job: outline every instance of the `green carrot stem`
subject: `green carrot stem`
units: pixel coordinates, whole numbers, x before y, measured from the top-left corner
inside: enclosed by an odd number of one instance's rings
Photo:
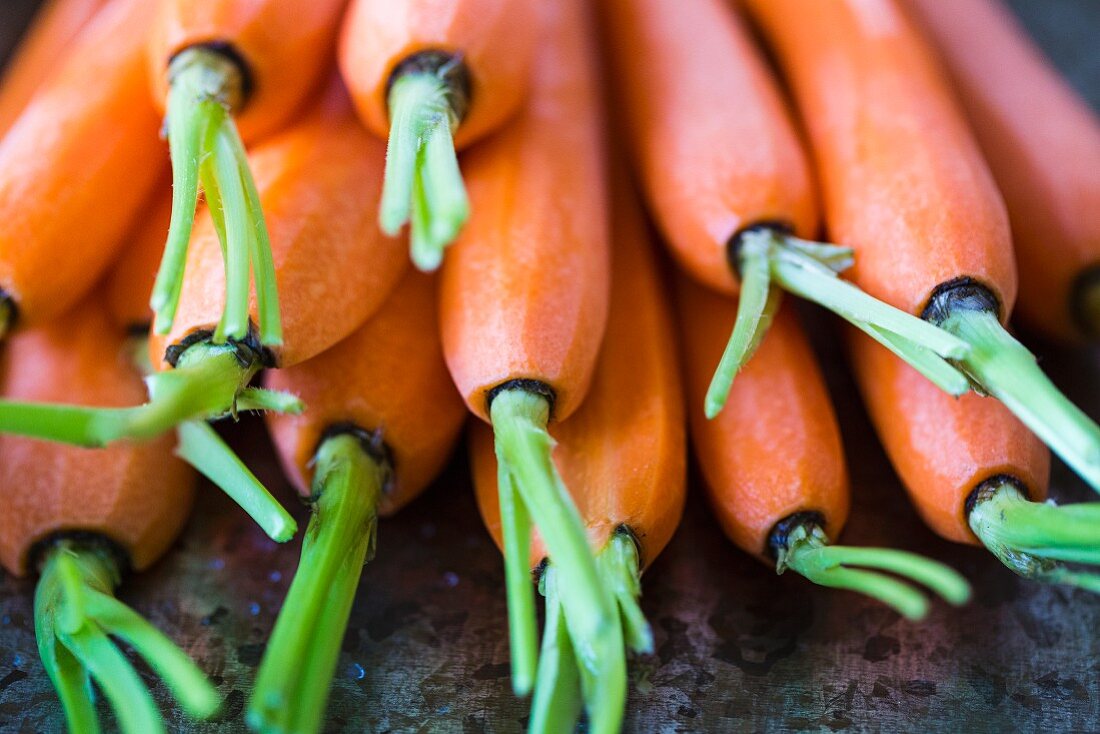
[[[556,568],[552,565],[547,565],[540,580],[540,585],[545,601],[545,623],[528,728],[531,733],[552,734],[572,734],[576,729],[577,722],[583,709],[579,673],[560,600]]]
[[[518,497],[537,526],[560,576],[561,601],[567,617],[576,656],[582,668],[597,668],[607,632],[615,626],[613,602],[603,587],[593,555],[588,545],[583,522],[551,459],[552,440],[546,428],[549,417],[549,403],[544,396],[519,388],[510,388],[497,394],[491,405],[490,414],[495,435],[497,456],[501,469],[511,477]],[[525,548],[520,557],[527,562],[529,552]]]
[[[1000,400],[1005,405],[1094,489],[1100,492],[1100,427],[1061,393],[1039,367],[1033,354],[1003,328],[995,314],[985,308],[970,308],[965,305],[950,311],[941,323],[942,327],[967,342],[971,348],[968,355],[957,359],[958,366],[984,391]]]
[[[1043,582],[1068,584],[1100,592],[1100,574],[1070,571],[1058,561],[1100,565],[1100,502],[1063,506],[1029,501],[1013,480],[1006,479],[979,489],[967,522],[983,545],[1008,567],[1023,577]]]
[[[342,433],[326,440],[317,451],[314,485],[313,513],[304,538],[301,560],[265,652],[245,719],[252,728],[264,732],[300,731],[292,727],[293,722],[320,722],[346,625],[359,574],[364,562],[373,556],[376,535],[377,509],[389,470],[366,452],[358,437]],[[323,618],[331,621],[331,625],[317,624]]]
[[[108,638],[115,635],[135,648],[169,687],[187,713],[197,718],[210,718],[218,712],[221,699],[204,675],[169,639],[111,595],[120,578],[117,563],[110,551],[61,540],[48,552],[35,597],[35,627],[44,664],[58,691],[71,732],[99,731],[88,679],[93,678],[103,691],[119,719],[120,729],[127,734],[164,731],[164,724],[149,693],[129,661]]]
[[[237,401],[237,410],[241,412],[254,411],[298,415],[304,412],[305,406],[299,397],[290,393],[262,388],[247,387],[240,391]]]
[[[109,408],[0,400],[0,432],[88,447],[101,447],[122,439],[148,439],[159,435],[188,420],[216,419],[234,413],[236,397],[262,365],[256,356],[243,366],[240,361],[241,352],[234,346],[202,343],[191,347],[181,356],[176,368],[146,377],[151,400],[142,406],[122,408]]]
[[[649,653],[653,651],[653,641],[652,632],[639,603],[641,592],[641,569],[637,545],[633,537],[624,527],[615,532],[605,547],[596,558],[604,582],[616,601],[624,629],[624,636],[629,649],[637,653]]]
[[[537,624],[534,594],[530,573],[530,550],[532,531],[531,519],[526,507],[518,494],[510,472],[501,454],[499,441],[496,445],[498,473],[498,491],[501,514],[502,541],[504,559],[513,692],[519,696],[527,696],[535,682],[537,659]]]
[[[459,170],[452,134],[460,121],[451,100],[453,91],[448,81],[449,68],[435,71],[421,70],[399,74],[392,84],[388,99],[391,120],[383,188],[380,206],[380,227],[392,237],[412,218],[414,240],[419,245],[412,250],[413,261],[421,270],[433,270],[438,267],[444,249],[457,235],[469,215],[468,201]],[[417,185],[422,189],[422,216],[414,217]]]
[[[922,593],[897,579],[875,571],[884,571],[924,585],[952,604],[962,605],[970,598],[970,587],[964,578],[948,566],[912,553],[885,548],[856,548],[830,545],[824,531],[815,523],[803,523],[790,532],[777,557],[777,572],[782,573],[789,568],[817,584],[856,591],[875,598],[892,607],[908,619],[919,620],[927,614],[929,604]]]
[[[178,54],[170,64],[170,90],[166,123],[173,169],[173,209],[165,252],[150,301],[156,316],[154,327],[159,334],[170,331],[178,307],[191,232],[201,182],[226,261],[226,306],[214,336],[215,343],[244,337],[249,327],[248,314],[251,276],[255,275],[260,339],[264,345],[280,345],[282,336],[270,243],[245,151],[230,113],[243,102],[243,75],[237,65],[222,53],[197,45]]]
[[[220,437],[210,425],[203,421],[186,421],[177,428],[178,441],[176,452],[178,456],[194,467],[223,491],[253,518],[268,536],[277,542],[285,542],[291,539],[297,531],[297,524],[291,516]]]

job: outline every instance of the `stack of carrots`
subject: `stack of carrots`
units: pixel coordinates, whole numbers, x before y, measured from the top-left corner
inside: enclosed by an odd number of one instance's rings
[[[168,551],[188,516],[195,468],[224,490],[276,541],[292,538],[297,524],[209,425],[263,411],[285,470],[311,510],[299,567],[267,646],[244,717],[256,732],[323,731],[327,698],[363,564],[379,552],[378,519],[397,511],[432,483],[466,431],[478,508],[502,552],[513,691],[531,699],[530,731],[619,731],[624,723],[628,653],[653,649],[641,603],[642,575],[673,536],[685,502],[688,433],[714,515],[732,543],[777,571],[872,596],[913,621],[929,613],[927,590],[956,606],[969,600],[969,584],[950,567],[901,549],[839,545],[851,504],[842,435],[791,295],[840,315],[851,368],[879,436],[919,514],[944,539],[983,546],[1022,577],[1099,591],[1100,503],[1058,505],[1046,498],[1051,450],[1100,492],[1100,427],[1059,392],[1007,326],[1017,305],[1021,322],[1043,337],[1082,345],[1100,337],[1100,122],[1032,46],[998,0],[597,0],[48,0],[0,82],[0,472],[16,491],[0,519],[0,560],[10,574],[39,574],[34,616],[42,659],[73,732],[97,731],[94,690],[104,693],[125,732],[163,731],[161,716],[114,635],[144,656],[190,716],[212,718],[221,708],[217,690],[176,645],[113,596],[117,587]],[[541,643],[535,591],[545,599]]]

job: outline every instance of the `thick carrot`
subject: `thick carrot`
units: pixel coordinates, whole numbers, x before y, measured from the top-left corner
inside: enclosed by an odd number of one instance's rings
[[[848,480],[837,422],[815,359],[790,306],[780,310],[754,357],[731,390],[729,408],[711,421],[698,409],[689,411],[692,442],[706,482],[710,502],[724,531],[738,547],[783,571],[789,568],[818,584],[860,591],[887,603],[909,618],[921,618],[928,610],[926,597],[897,580],[867,569],[887,571],[925,584],[952,603],[963,603],[970,595],[966,582],[949,568],[916,555],[890,549],[849,548],[830,544],[841,532],[849,511]],[[706,391],[709,378],[706,359],[718,355],[722,336],[736,317],[733,302],[682,279],[679,296],[688,396],[695,401]]]
[[[85,29],[0,143],[0,278],[2,325],[7,327],[15,317],[27,325],[39,324],[68,310],[94,285],[117,254],[124,233],[157,180],[159,143],[156,114],[145,92],[147,81],[141,38],[152,17],[152,5],[145,0],[112,0]]]
[[[0,439],[0,480],[13,491],[7,493],[8,510],[0,516],[0,560],[8,571],[21,576],[29,570],[41,570],[35,601],[35,629],[43,664],[57,689],[70,731],[96,730],[95,707],[88,676],[94,679],[118,716],[120,729],[132,734],[165,730],[152,698],[129,661],[108,640],[109,634],[126,642],[145,658],[190,715],[208,719],[220,709],[220,696],[197,667],[171,641],[112,595],[126,567],[142,570],[164,553],[181,529],[192,499],[193,476],[186,465],[172,456],[172,441],[167,437],[144,444],[119,446],[97,452],[3,435]],[[11,339],[0,360],[0,385],[6,397],[122,404],[138,399],[144,393],[140,376],[123,356],[123,335],[111,325],[104,307],[88,301],[53,324],[22,331]]]
[[[151,378],[151,402],[137,408],[110,410],[0,403],[0,430],[98,446],[119,439],[158,435],[185,420],[218,418],[245,409],[301,410],[300,401],[247,386],[262,365],[288,367],[316,355],[348,335],[378,309],[409,266],[400,241],[385,237],[377,228],[375,211],[360,205],[362,187],[376,181],[383,164],[383,145],[361,129],[341,88],[334,86],[302,122],[254,149],[250,159],[256,172],[259,196],[267,210],[272,236],[272,268],[286,292],[285,342],[279,347],[263,348],[254,337],[218,344],[225,293],[217,221],[208,211],[200,218],[189,255],[180,313],[169,335],[150,338],[150,359],[163,371]],[[241,319],[245,322],[262,310],[256,297]]]
[[[1100,337],[1100,209],[1100,123],[1091,108],[1071,88],[1032,43],[1007,8],[993,0],[906,0],[939,49],[1007,206],[1019,269],[1018,316],[1050,336],[1069,341]]]
[[[832,238],[854,248],[857,260],[851,278],[871,295],[937,325],[963,340],[969,349],[952,359],[977,388],[997,397],[1087,481],[1100,491],[1100,428],[1066,399],[1040,370],[1033,355],[1003,328],[1016,296],[1016,272],[1005,208],[987,167],[928,44],[895,0],[843,0],[809,3],[792,0],[744,0],[770,42],[789,81],[809,133],[824,194],[827,225]]]
[[[163,250],[164,238],[168,230],[171,212],[170,183],[165,175],[160,184],[155,187],[143,214],[127,236],[125,245],[105,283],[105,297],[112,320],[120,328],[145,335],[151,325],[153,314],[149,306],[149,295],[152,289]]]
[[[164,256],[151,301],[159,334],[169,332],[175,319],[200,183],[208,201],[221,211],[225,224],[220,236],[224,246],[227,292],[225,337],[245,338],[250,326],[238,318],[248,298],[251,271],[260,305],[259,340],[264,345],[278,345],[283,341],[275,276],[271,268],[268,234],[240,135],[251,141],[284,125],[323,79],[346,0],[313,0],[304,3],[285,0],[163,0],[149,43],[154,99],[167,108],[166,126],[173,166],[173,213]]]
[[[610,312],[607,332],[588,398],[569,421],[554,426],[554,464],[570,489],[606,585],[613,590],[620,615],[607,633],[614,641],[615,659],[592,692],[589,714],[593,730],[618,730],[626,697],[625,647],[640,651],[652,650],[652,635],[638,604],[641,572],[666,546],[681,518],[684,501],[686,452],[682,395],[670,309],[641,214],[625,179],[615,189],[612,235],[615,242]],[[574,723],[581,696],[567,621],[558,599],[557,566],[552,559],[543,566],[548,551],[538,537],[531,558],[546,600],[546,623],[529,730],[544,731],[552,720]],[[513,552],[504,545],[498,470],[491,431],[481,423],[472,429],[470,451],[479,507],[492,536],[505,552]]]
[[[960,340],[870,297],[835,275],[851,265],[851,250],[805,241],[816,234],[818,219],[816,198],[806,156],[773,77],[737,16],[720,0],[603,0],[605,34],[614,64],[619,101],[637,169],[661,227],[679,263],[698,280],[719,291],[740,296],[741,308],[704,403],[709,417],[721,411],[736,373],[748,361],[779,306],[781,288],[816,302],[846,318],[905,357],[944,388],[958,395],[968,389],[966,378],[943,361],[944,357],[961,357],[967,347]]]
[[[1050,582],[1075,584],[1100,592],[1100,577],[1068,570],[1055,562],[1061,560],[1100,564],[1096,541],[1100,530],[1100,503],[1056,507],[1046,501],[1050,459],[1045,446],[999,402],[971,394],[954,401],[887,352],[861,336],[853,333],[850,340],[852,363],[869,412],[881,440],[918,511],[933,530],[950,541],[984,545],[1014,571],[1026,577]]]
[[[340,66],[364,123],[377,135],[389,138],[389,151],[380,208],[380,225],[393,236],[409,221],[412,259],[422,271],[439,267],[445,247],[455,238],[468,217],[469,209],[455,150],[498,129],[516,113],[525,98],[537,34],[536,5],[528,0],[412,0],[396,4],[387,0],[352,0],[343,29],[339,56]]]
[[[565,419],[577,409],[590,383],[606,321],[609,284],[608,222],[595,51],[589,31],[588,6],[581,0],[538,4],[541,31],[527,106],[507,128],[470,151],[465,163],[473,215],[441,270],[441,325],[444,351],[450,371],[469,409],[492,424],[507,486],[512,523],[506,523],[505,538],[521,544],[532,516],[562,573],[563,602],[576,626],[570,628],[582,658],[590,661],[600,643],[599,632],[614,621],[612,603],[602,586],[578,515],[551,462],[547,421]],[[521,694],[529,690],[534,678],[534,601],[526,576],[527,559],[508,553],[505,558],[513,639],[513,687]]]
[[[57,67],[57,61],[107,0],[46,0],[39,9],[11,59],[6,65],[0,78],[0,138],[4,135],[42,84],[49,78]]]
[[[409,273],[379,312],[339,345],[304,363],[268,374],[268,385],[297,394],[311,406],[302,416],[274,416],[268,421],[286,471],[313,509],[299,566],[261,664],[246,718],[252,727],[262,731],[316,732],[322,728],[324,707],[363,563],[374,555],[377,516],[392,514],[422,491],[443,467],[461,430],[465,411],[447,371],[439,342],[434,282],[420,273]]]

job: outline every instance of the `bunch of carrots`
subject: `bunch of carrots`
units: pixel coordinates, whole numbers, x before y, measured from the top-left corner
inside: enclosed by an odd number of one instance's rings
[[[810,301],[840,316],[852,368],[880,438],[920,515],[947,540],[983,546],[1022,577],[1099,591],[1100,503],[1058,505],[1046,498],[1051,450],[1100,492],[1100,427],[1059,392],[1007,326],[1014,310],[1034,333],[1075,344],[1100,339],[1100,121],[1041,57],[997,0],[556,0],[48,0],[0,83],[0,469],[10,493],[0,520],[0,562],[13,575],[38,574],[34,620],[42,659],[73,732],[97,732],[95,696],[107,697],[124,732],[164,731],[162,718],[117,638],[145,658],[188,715],[205,720],[222,708],[216,688],[177,646],[114,595],[123,580],[167,552],[188,516],[196,469],[228,494],[277,542],[293,538],[298,525],[209,425],[263,411],[282,464],[310,510],[299,567],[269,640],[244,716],[256,732],[318,732],[363,564],[376,554],[378,519],[398,511],[431,484],[465,434],[479,509],[503,555],[513,691],[531,699],[530,731],[619,731],[625,712],[628,652],[652,650],[653,637],[640,605],[642,574],[673,536],[685,502],[688,434],[718,523],[736,546],[780,572],[872,596],[914,621],[930,610],[924,587],[953,605],[969,600],[969,584],[952,568],[901,549],[838,545],[851,504],[841,436],[825,385],[790,296]]]

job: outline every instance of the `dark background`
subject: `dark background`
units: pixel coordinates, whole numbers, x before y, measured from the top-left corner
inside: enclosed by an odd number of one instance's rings
[[[959,611],[939,604],[924,624],[910,624],[888,609],[850,593],[819,589],[791,573],[782,577],[735,549],[720,533],[695,490],[678,536],[644,578],[644,607],[655,630],[656,654],[633,660],[627,730],[648,732],[834,730],[1100,731],[1100,598],[1083,592],[1028,583],[1015,577],[986,552],[941,541],[919,522],[876,441],[834,345],[831,322],[807,310],[815,329],[845,435],[853,488],[853,512],[843,541],[860,545],[892,545],[916,550],[955,565],[975,583],[976,597],[970,606]],[[328,731],[515,732],[526,722],[526,703],[511,696],[501,562],[477,515],[463,458],[459,455],[442,480],[402,514],[381,524],[378,557],[364,572],[331,696]],[[278,548],[224,498],[203,484],[192,520],[174,551],[149,572],[129,579],[118,594],[184,647],[214,679],[228,703],[224,721],[202,725],[186,722],[167,706],[169,727],[178,731],[242,732],[241,712],[276,613],[296,565],[299,540]],[[0,579],[0,731],[11,732],[59,731],[63,726],[58,704],[36,653],[32,615],[33,580]],[[1011,4],[1079,90],[1100,108],[1100,3],[1095,0],[1011,0]],[[1100,416],[1099,351],[1069,353],[1030,339],[1051,375],[1093,416]],[[234,445],[305,524],[305,514],[283,481],[258,419],[246,419],[231,434]],[[0,54],[11,48],[36,4],[35,0],[0,0]],[[1051,495],[1066,501],[1095,498],[1062,464],[1055,462]],[[166,690],[140,668],[159,700]]]

